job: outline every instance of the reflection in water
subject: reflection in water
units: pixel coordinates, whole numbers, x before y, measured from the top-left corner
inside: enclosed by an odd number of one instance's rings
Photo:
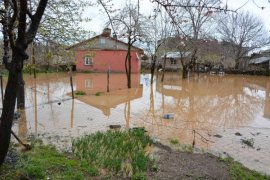
[[[20,118],[18,120],[18,135],[22,141],[23,142],[25,143],[26,142],[27,134],[27,123],[25,110],[18,110],[20,114]]]
[[[34,90],[33,88],[34,94],[34,105],[35,119],[35,133],[37,133],[37,125],[38,121],[37,116],[37,87],[36,78],[34,78]]]
[[[80,74],[76,76],[77,89],[86,92],[88,96],[84,96],[78,97],[79,100],[94,107],[101,110],[105,116],[110,116],[111,112],[111,108],[116,108],[120,104],[127,103],[125,104],[130,104],[130,101],[142,97],[142,88],[139,81],[140,75],[138,74],[133,74],[132,78],[131,89],[126,89],[126,77],[121,74],[114,74],[110,76],[110,93],[104,93],[107,92],[107,74]],[[125,110],[125,120],[127,115]],[[130,105],[128,105],[128,109],[130,109]]]
[[[74,121],[73,123],[74,119],[74,99],[72,99],[71,113],[71,119],[70,117],[71,121],[70,120],[71,124],[70,127],[73,128]]]
[[[125,114],[126,125],[126,129],[127,131],[130,127],[130,119],[131,105],[131,104],[129,99],[125,104],[124,112]]]
[[[266,91],[265,96],[265,100],[264,113],[264,117],[270,119],[270,82],[268,82]]]
[[[206,144],[196,135],[196,148],[203,147],[215,152],[226,152],[247,166],[265,172],[269,172],[270,162],[270,144],[264,142],[269,141],[270,133],[269,111],[270,107],[270,79],[265,77],[225,75],[221,77],[203,74],[199,77],[193,77],[188,80],[184,80],[177,74],[167,74],[162,84],[158,78],[151,87],[150,80],[150,75],[132,75],[132,89],[126,89],[126,74],[112,74],[110,81],[110,93],[106,93],[107,89],[106,74],[74,74],[74,89],[87,92],[87,96],[81,96],[73,101],[70,96],[70,86],[68,74],[55,74],[39,75],[36,82],[32,77],[26,76],[26,107],[25,114],[27,121],[20,121],[17,126],[20,136],[25,137],[25,134],[35,134],[47,139],[48,143],[70,147],[70,138],[78,137],[85,133],[92,133],[99,130],[104,131],[112,124],[118,124],[127,129],[136,126],[144,126],[151,135],[166,144],[172,139],[178,139],[183,143],[191,144],[193,140],[192,129],[214,142]],[[241,138],[254,138],[256,149],[242,149]],[[167,113],[174,113],[174,119],[163,119],[163,115]],[[243,136],[235,136],[235,132],[240,132]],[[50,137],[56,136],[59,141]],[[215,137],[218,133],[222,138]],[[101,96],[95,96],[98,91]]]

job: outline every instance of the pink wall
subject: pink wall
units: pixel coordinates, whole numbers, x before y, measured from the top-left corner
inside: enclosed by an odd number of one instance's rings
[[[124,51],[102,50],[92,51],[82,50],[78,50],[75,55],[76,61],[76,69],[79,70],[88,70],[98,72],[106,72],[108,68],[108,65],[110,65],[111,71],[114,72],[125,72],[125,60],[126,54],[127,52],[123,50]],[[140,72],[140,62],[137,58],[136,51],[132,51],[131,53],[132,59],[132,73],[136,73]],[[84,57],[87,55],[91,55],[93,60],[93,65],[85,65],[84,62]]]

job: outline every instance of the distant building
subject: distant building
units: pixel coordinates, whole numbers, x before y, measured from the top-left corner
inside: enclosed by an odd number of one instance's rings
[[[76,70],[83,71],[87,70],[95,72],[106,72],[109,66],[112,72],[125,72],[125,61],[128,47],[127,43],[121,41],[111,36],[111,29],[105,28],[102,34],[89,39],[74,45],[68,48],[70,50],[74,50],[75,52]],[[132,57],[131,61],[132,73],[136,73],[140,72],[140,61],[143,54],[143,50],[137,47],[133,46],[131,48],[131,57]]]
[[[249,62],[249,67],[252,69],[258,69],[262,70],[263,69],[267,70],[268,69],[269,71],[270,67],[270,57],[268,57],[262,56],[264,57],[252,58]]]
[[[190,59],[191,52],[169,52],[161,56],[161,58],[159,62],[160,66],[162,66],[163,69],[164,67],[163,68],[164,64],[164,60],[166,57],[166,62],[165,67],[166,69],[177,70],[181,68],[182,66],[181,60],[184,61],[186,61],[189,57]]]
[[[249,69],[252,70],[269,70],[270,68],[270,50],[264,50],[266,51],[262,51],[259,53],[253,53],[251,56],[249,63]]]
[[[215,39],[201,39],[195,40],[191,38],[169,37],[170,38],[163,39],[158,42],[163,44],[160,46],[158,54],[159,54],[160,64],[162,64],[164,55],[170,53],[180,53],[178,54],[187,53],[191,53],[197,47],[196,62],[201,65],[200,67],[206,66],[208,67],[221,66],[226,69],[233,69],[235,66],[235,53],[236,45],[229,42],[223,41],[219,41]],[[245,62],[247,58],[245,57],[240,60],[242,68],[246,67]],[[167,67],[167,62],[166,64],[166,68],[173,69],[173,63]],[[175,68],[179,68],[179,63],[174,64]],[[188,55],[184,58],[191,58],[191,54]]]

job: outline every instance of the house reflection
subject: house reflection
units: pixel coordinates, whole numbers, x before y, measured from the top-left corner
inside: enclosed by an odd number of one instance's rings
[[[270,82],[268,82],[266,92],[266,97],[264,109],[264,117],[270,119]]]
[[[84,74],[80,73],[81,74],[76,74],[76,82],[77,90],[83,91],[87,93],[88,95],[93,94],[97,92],[107,92],[107,74],[105,73],[88,74]],[[109,80],[109,90],[112,91],[124,89],[127,89],[127,78],[125,74],[111,74]],[[131,79],[131,86],[132,88],[136,88],[140,86],[140,74],[132,74]]]
[[[107,93],[107,74],[102,73],[98,74],[80,74],[76,75],[77,90],[83,91],[88,95],[78,97],[79,100],[94,107],[101,110],[105,116],[110,116],[111,112],[111,108],[116,108],[120,104],[126,103],[138,98],[142,97],[143,88],[140,84],[140,74],[132,74],[131,89],[127,89],[127,82],[125,74],[114,74],[110,75],[110,79],[109,88],[111,92]]]

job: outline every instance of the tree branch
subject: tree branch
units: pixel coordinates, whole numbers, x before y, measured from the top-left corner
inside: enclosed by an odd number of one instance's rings
[[[31,23],[29,29],[26,34],[26,38],[27,44],[30,44],[33,40],[37,32],[42,16],[44,13],[45,9],[47,5],[48,0],[40,0],[35,14],[33,15]]]

